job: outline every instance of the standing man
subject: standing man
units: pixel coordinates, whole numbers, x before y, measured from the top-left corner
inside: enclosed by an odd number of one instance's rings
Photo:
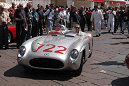
[[[38,4],[38,9],[35,11],[38,13],[39,17],[38,24],[38,29],[37,27],[38,31],[37,29],[37,34],[41,36],[42,34],[43,36],[43,30],[44,18],[44,14],[43,16],[44,12],[43,10],[44,10],[43,6],[42,9],[40,4]]]
[[[120,27],[121,29],[121,33],[124,34],[124,12],[123,7],[120,7],[119,16]]]
[[[15,3],[12,3],[12,7],[9,8],[9,13],[10,11],[9,17],[11,18],[11,22],[14,23],[14,19],[15,7]]]
[[[27,37],[26,38],[27,40],[31,38],[32,26],[32,4],[31,3],[27,3],[27,5],[24,9],[26,15],[27,23]]]
[[[126,17],[127,15],[127,20],[128,32],[128,37],[126,38],[129,38],[129,5],[127,8]]]
[[[31,9],[33,10],[32,14],[33,18],[33,21],[32,26],[33,24],[32,29],[32,37],[34,37],[38,36],[38,25],[39,17],[38,13],[37,13],[35,8]]]
[[[51,31],[53,26],[54,18],[53,20],[54,14],[54,12],[53,7],[54,9],[53,4],[50,4],[49,10],[48,8],[47,10],[44,14],[44,16],[47,16],[47,30],[48,30]],[[49,31],[47,31],[47,32],[48,32]]]
[[[21,4],[19,4],[19,7],[16,11],[14,17],[15,15],[16,25],[16,37],[17,43],[17,47],[18,49],[25,40],[26,34],[25,27],[26,29],[26,18],[25,11],[23,9],[23,5]]]
[[[86,19],[84,15],[85,15],[84,7],[82,6],[79,11],[80,18],[81,16],[79,23],[80,21],[80,26],[82,31],[85,32],[84,29],[85,29]]]
[[[8,9],[4,9],[1,5],[0,7],[0,49],[4,47],[2,46],[5,45],[5,49],[9,48],[8,47],[8,29],[7,25],[10,21],[9,14],[6,10]]]
[[[104,18],[103,19],[103,15],[101,11],[102,10],[98,10],[98,6],[95,6],[94,9],[95,9],[92,13],[91,17],[91,21],[95,20],[94,21],[94,28],[96,32],[96,37],[99,37],[101,34],[101,23]]]
[[[80,23],[79,20],[80,20],[80,16],[78,16],[78,8],[74,7],[71,7],[70,15],[71,27],[71,28],[75,27],[75,25]]]
[[[86,20],[88,28],[88,31],[92,31],[92,22],[90,21],[92,13],[91,8],[89,8],[87,12],[86,10]]]
[[[116,14],[115,19],[114,29],[114,33],[116,33],[117,29],[118,31],[119,21],[119,11],[117,7],[115,7]]]
[[[113,35],[114,31],[114,25],[116,13],[112,8],[110,11],[109,9],[109,13],[108,16],[109,14],[108,21],[108,29],[110,33],[110,29]]]

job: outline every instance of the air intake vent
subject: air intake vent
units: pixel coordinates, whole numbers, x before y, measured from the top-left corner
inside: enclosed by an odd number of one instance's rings
[[[64,64],[60,61],[54,59],[40,58],[34,58],[36,59],[32,59],[30,62],[30,65],[34,67],[47,68],[63,68]]]

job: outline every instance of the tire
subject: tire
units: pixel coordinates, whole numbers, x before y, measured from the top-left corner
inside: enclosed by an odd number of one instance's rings
[[[12,35],[10,31],[9,30],[8,37],[8,43],[11,43],[12,39]]]
[[[82,70],[84,62],[84,57],[83,59],[84,53],[84,51],[83,51],[81,59],[80,67],[76,70],[72,71],[74,77],[75,75],[75,77],[81,75]]]
[[[91,52],[88,58],[90,58],[92,56],[92,52]]]
[[[90,51],[90,55],[88,57],[89,59],[92,55],[93,47],[93,38],[92,41],[92,49]]]

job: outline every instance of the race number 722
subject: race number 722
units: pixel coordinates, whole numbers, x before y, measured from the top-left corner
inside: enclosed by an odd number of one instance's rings
[[[45,46],[51,46],[48,48],[43,50],[43,52],[52,52],[56,53],[65,54],[62,52],[67,50],[67,48],[63,46],[58,46],[51,44],[46,44],[48,45],[38,43],[36,44],[41,45],[37,48],[36,52],[41,48]],[[51,49],[58,48],[56,47],[60,48],[54,51]]]

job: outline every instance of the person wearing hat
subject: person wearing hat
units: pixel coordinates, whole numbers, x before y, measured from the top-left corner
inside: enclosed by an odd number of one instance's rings
[[[5,7],[0,6],[0,48],[4,48],[3,47],[5,44],[5,49],[9,48],[8,47],[8,26],[7,26],[10,21],[9,13],[6,11],[7,10],[3,8]]]
[[[103,15],[101,10],[98,10],[98,6],[94,6],[94,10],[95,9],[92,13],[91,18],[91,22],[94,22],[94,28],[96,32],[96,37],[99,37],[101,34],[101,23],[104,19]]]

